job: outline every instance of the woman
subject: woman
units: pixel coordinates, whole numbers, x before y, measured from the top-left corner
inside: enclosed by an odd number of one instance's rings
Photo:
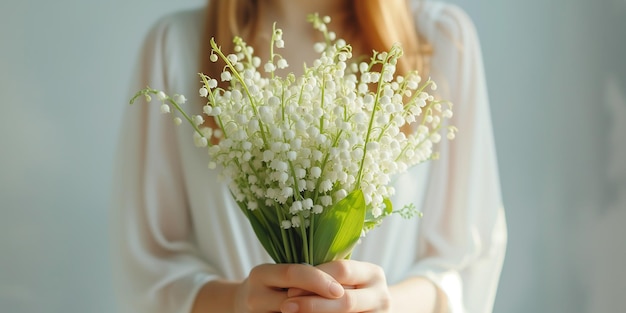
[[[131,312],[459,312],[490,312],[492,307],[506,244],[506,233],[481,55],[473,25],[462,11],[448,4],[426,2],[413,9],[403,0],[302,1],[284,0],[252,1],[212,0],[207,9],[177,13],[162,19],[153,29],[144,46],[136,89],[149,85],[154,88],[191,95],[197,94],[199,69],[215,77],[219,72],[208,63],[208,38],[214,37],[226,50],[234,32],[242,36],[262,54],[274,20],[284,32],[285,48],[280,53],[292,64],[301,64],[315,58],[312,47],[316,33],[306,21],[306,15],[315,12],[332,17],[331,28],[353,45],[355,54],[367,55],[372,49],[383,50],[400,40],[406,53],[399,70],[418,69],[432,77],[440,86],[438,96],[456,103],[452,122],[460,130],[455,141],[440,144],[441,159],[414,168],[396,179],[397,195],[391,200],[395,203],[415,203],[424,214],[422,219],[405,220],[390,216],[357,246],[350,260],[336,261],[318,266],[273,264],[257,240],[250,226],[233,201],[226,186],[220,184],[215,171],[206,170],[206,153],[192,146],[190,127],[176,127],[149,105],[134,105],[125,117],[114,200],[115,249],[120,296]],[[299,66],[293,66],[289,69],[299,75]],[[198,100],[197,110],[204,104]]]

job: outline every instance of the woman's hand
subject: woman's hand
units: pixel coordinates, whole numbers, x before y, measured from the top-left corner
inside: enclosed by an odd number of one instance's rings
[[[242,282],[236,289],[234,300],[234,312],[239,313],[256,313],[281,312],[281,308],[288,297],[287,289],[294,288],[318,295],[325,299],[337,299],[344,296],[344,289],[332,276],[324,271],[325,268],[318,268],[307,265],[299,264],[265,264],[254,267],[251,271],[247,279]],[[327,268],[330,273],[334,273],[341,274],[341,270],[334,267]]]
[[[307,313],[311,312],[320,313],[348,313],[369,312],[384,313],[391,312],[390,304],[390,296],[384,272],[379,266],[370,263],[348,260],[339,260],[320,265],[315,267],[328,274],[345,287],[345,291],[342,296],[333,298],[305,289],[291,288],[288,293],[289,299],[283,302],[280,308],[282,313]]]

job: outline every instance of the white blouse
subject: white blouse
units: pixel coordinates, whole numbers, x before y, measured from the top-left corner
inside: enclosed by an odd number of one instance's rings
[[[407,220],[394,216],[385,219],[382,226],[370,232],[356,248],[351,258],[379,264],[385,271],[390,285],[413,275],[428,277],[447,295],[449,312],[491,312],[506,247],[506,229],[499,182],[487,93],[479,43],[473,24],[457,6],[435,2],[427,2],[415,10],[417,28],[433,46],[431,76],[439,84],[440,97],[453,101],[455,114],[451,122],[459,128],[456,140],[439,144],[441,158],[418,166],[395,179],[396,195],[392,200],[396,208],[412,202],[423,212],[424,217]],[[215,278],[244,279],[254,266],[272,261],[259,243],[247,220],[231,197],[226,185],[221,183],[216,170],[209,170],[207,151],[194,147],[191,126],[174,126],[171,115],[162,115],[156,102],[150,105],[139,102],[126,109],[118,154],[112,207],[116,287],[124,312],[189,312],[197,292],[202,285]],[[204,10],[198,9],[169,15],[159,21],[149,34],[142,51],[134,92],[148,85],[169,92],[195,96],[200,86],[197,73],[200,69],[198,57]],[[199,103],[189,103],[187,110],[201,109]]]

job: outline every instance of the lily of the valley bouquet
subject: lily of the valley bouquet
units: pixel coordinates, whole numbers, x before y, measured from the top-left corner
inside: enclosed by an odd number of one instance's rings
[[[202,115],[190,116],[180,106],[186,101],[183,95],[168,96],[165,92],[149,88],[139,91],[131,102],[140,96],[156,96],[161,102],[161,110],[168,114],[172,105],[194,128],[195,145],[208,148],[209,168],[218,168],[229,185],[232,195],[249,221],[262,245],[276,263],[307,263],[313,265],[348,257],[360,238],[394,212],[406,217],[416,213],[414,206],[410,204],[395,212],[389,199],[395,192],[390,183],[393,175],[404,172],[410,167],[434,157],[433,145],[441,140],[440,130],[445,127],[449,139],[453,139],[456,129],[452,126],[444,126],[444,119],[452,116],[449,103],[435,100],[427,91],[436,89],[435,83],[429,80],[422,84],[417,71],[401,76],[395,74],[396,65],[403,52],[398,44],[386,52],[374,52],[368,61],[352,62],[351,46],[326,29],[329,18],[311,14],[310,21],[324,35],[325,41],[313,46],[320,55],[298,78],[293,74],[280,77],[276,70],[288,67],[288,63],[275,50],[284,46],[281,30],[274,27],[268,62],[262,62],[241,38],[234,37],[234,53],[226,55],[212,39],[211,62],[224,62],[223,73],[216,79],[200,73],[202,85],[198,93],[207,99]],[[202,127],[206,118],[215,119],[218,129]],[[222,89],[217,79],[228,86]],[[175,116],[175,123],[180,124],[181,118]]]

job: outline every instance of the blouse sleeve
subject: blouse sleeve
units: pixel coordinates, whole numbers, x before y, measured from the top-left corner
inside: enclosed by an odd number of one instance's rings
[[[506,248],[507,233],[502,202],[486,84],[479,42],[474,26],[465,13],[456,6],[435,2],[427,2],[417,13],[418,27],[433,48],[431,63],[431,76],[438,85],[438,92],[442,98],[453,102],[454,117],[449,121],[459,129],[456,138],[452,141],[443,140],[440,146],[441,158],[432,163],[431,179],[424,205],[424,216],[421,223],[422,241],[419,260],[411,274],[424,276],[432,280],[446,296],[448,301],[446,312],[469,312],[476,313],[491,312]]]
[[[121,130],[114,181],[114,193],[112,202],[113,248],[116,291],[124,312],[146,312],[157,313],[190,311],[196,294],[200,287],[208,281],[216,277],[216,270],[201,259],[194,243],[185,186],[182,175],[176,130],[172,119],[159,113],[157,99],[148,105],[142,97],[133,105],[126,108]],[[134,92],[148,85],[153,88],[167,90],[169,47],[167,40],[171,37],[172,27],[166,18],[153,28],[143,47]]]

